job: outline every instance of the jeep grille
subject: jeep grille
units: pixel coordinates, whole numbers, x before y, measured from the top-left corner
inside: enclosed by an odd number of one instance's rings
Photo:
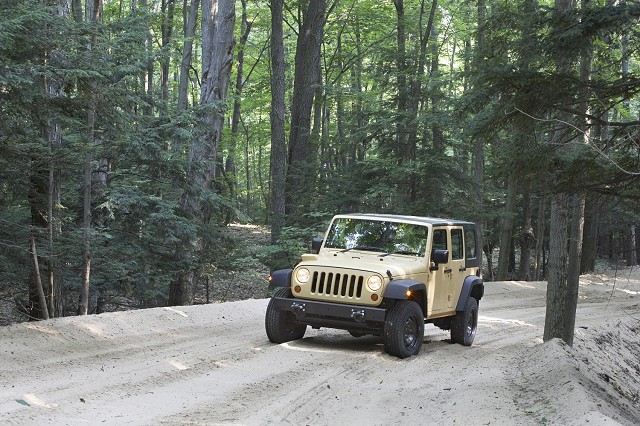
[[[311,284],[311,293],[317,295],[338,296],[359,299],[362,295],[364,277],[360,275],[355,275],[326,272],[322,272],[314,271]]]

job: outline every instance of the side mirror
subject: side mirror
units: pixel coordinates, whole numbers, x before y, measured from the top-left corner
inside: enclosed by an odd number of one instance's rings
[[[432,251],[431,256],[431,262],[433,262],[436,264],[444,264],[448,263],[449,257],[449,252],[448,250],[440,249],[436,249]]]
[[[318,237],[314,237],[313,239],[312,237],[311,248],[311,252],[314,254],[318,254],[323,243],[323,239]]]

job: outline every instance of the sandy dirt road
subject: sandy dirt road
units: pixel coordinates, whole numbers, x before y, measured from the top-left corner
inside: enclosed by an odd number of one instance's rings
[[[402,360],[386,355],[379,337],[352,338],[346,331],[309,329],[303,340],[279,345],[269,344],[263,327],[267,299],[198,306],[142,310],[19,324],[0,328],[0,423],[13,425],[82,424],[249,424],[335,425],[356,424],[519,425],[550,424],[640,424],[640,312],[640,278],[630,270],[628,277],[607,275],[586,276],[582,281],[573,349],[556,340],[542,344],[546,283],[514,282],[488,283],[480,308],[479,330],[472,348],[448,343],[449,334],[427,324],[422,351],[418,356]]]

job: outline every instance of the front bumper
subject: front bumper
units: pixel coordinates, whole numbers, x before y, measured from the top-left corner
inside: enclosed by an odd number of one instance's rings
[[[275,309],[282,311],[287,311],[293,313],[297,322],[315,327],[326,327],[358,331],[379,331],[383,328],[387,309],[381,308],[353,305],[332,303],[291,298],[286,298],[274,297],[273,300]]]

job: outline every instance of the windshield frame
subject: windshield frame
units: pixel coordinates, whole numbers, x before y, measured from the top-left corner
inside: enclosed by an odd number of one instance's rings
[[[422,258],[426,256],[429,233],[429,226],[420,224],[384,219],[348,217],[336,217],[331,223],[325,237],[324,248],[341,252],[358,251],[382,253],[382,257],[391,255],[408,256],[416,258]]]

